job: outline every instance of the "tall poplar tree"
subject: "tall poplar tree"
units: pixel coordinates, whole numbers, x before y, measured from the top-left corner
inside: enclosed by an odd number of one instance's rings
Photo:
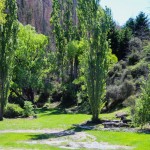
[[[17,16],[17,11],[16,0],[6,0],[5,3],[5,7],[7,15],[6,18],[6,23],[2,25],[0,25],[0,120],[3,120],[3,115],[5,104],[6,106],[9,91],[9,87],[11,79],[11,75],[13,66],[13,58],[14,52],[16,48],[17,40],[18,25]]]
[[[106,78],[108,66],[108,62],[109,46],[107,39],[107,34],[109,30],[109,20],[108,16],[105,11],[101,9],[99,3],[101,2],[98,0],[89,0],[91,1],[83,0],[79,0],[78,12],[79,22],[81,23],[82,31],[84,31],[84,38],[88,41],[89,45],[89,52],[87,56],[87,60],[86,73],[85,71],[86,76],[86,80],[88,93],[89,101],[91,107],[92,115],[92,121],[95,122],[99,121],[99,114],[102,107],[104,103],[104,99],[106,88]]]
[[[5,21],[5,16],[6,16],[4,12],[5,6],[5,0],[1,0],[0,3],[0,24],[3,24]]]
[[[53,0],[53,10],[51,16],[51,22],[53,30],[56,47],[57,65],[57,74],[56,74],[63,90],[62,101],[63,103],[70,102],[75,101],[75,88],[72,82],[73,82],[74,79],[77,78],[77,68],[78,62],[77,58],[76,56],[75,60],[74,62],[71,58],[69,60],[67,59],[68,55],[67,56],[68,52],[67,50],[68,44],[70,44],[73,40],[77,40],[77,38],[79,38],[77,30],[77,24],[76,9],[75,11],[76,5],[76,0]],[[67,98],[67,102],[66,100]]]

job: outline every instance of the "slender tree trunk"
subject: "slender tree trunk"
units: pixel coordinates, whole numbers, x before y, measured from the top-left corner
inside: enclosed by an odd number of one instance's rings
[[[1,103],[0,106],[0,121],[3,121],[3,108]]]
[[[23,97],[26,97],[26,100],[31,101],[34,105],[34,90],[31,88],[23,88],[22,93],[23,91]]]
[[[73,76],[73,62],[74,62],[72,58],[70,61],[70,81],[72,82],[74,77]]]
[[[34,105],[34,91],[31,87],[29,90],[30,98],[31,101]]]
[[[76,79],[78,74],[78,60],[76,55],[74,62],[74,79]]]

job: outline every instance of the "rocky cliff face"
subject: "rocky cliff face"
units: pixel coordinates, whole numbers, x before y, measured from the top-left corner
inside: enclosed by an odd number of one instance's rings
[[[29,24],[35,27],[37,31],[37,32],[42,33],[46,35],[49,35],[50,33],[50,15],[52,11],[52,0],[17,0],[18,6],[18,17],[19,21],[25,25]]]
[[[29,24],[35,27],[37,31],[37,32],[42,33],[46,35],[50,35],[51,32],[50,19],[51,14],[52,10],[52,0],[17,0],[18,6],[18,17],[19,21],[25,25]],[[75,9],[77,4],[77,0],[72,0],[74,5],[73,10],[73,18],[75,25],[77,21],[76,13],[76,9]]]

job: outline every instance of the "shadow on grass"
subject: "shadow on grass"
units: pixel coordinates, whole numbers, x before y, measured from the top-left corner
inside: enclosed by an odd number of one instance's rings
[[[64,110],[66,109],[56,108],[51,108],[49,109],[43,108],[41,109],[37,109],[35,110],[36,114],[40,114],[43,115],[41,114],[46,115],[57,115],[66,114],[68,113]]]
[[[90,129],[85,129],[78,127],[74,127],[70,128],[66,130],[58,132],[52,133],[47,133],[34,135],[30,135],[32,141],[33,140],[44,140],[54,138],[64,137],[72,135],[74,135],[78,132],[84,132],[82,131],[92,130]]]
[[[94,124],[90,124],[88,123],[83,125],[88,128],[82,128],[82,125],[84,124],[78,125],[72,126],[72,127],[66,130],[58,132],[52,133],[47,133],[32,135],[30,135],[30,140],[34,140],[36,141],[41,140],[45,140],[49,139],[49,140],[53,138],[53,139],[55,138],[64,137],[72,135],[74,135],[79,132],[90,131],[94,130]],[[142,129],[144,130],[137,130],[131,133],[146,134],[150,134],[150,129],[145,129],[147,130]],[[107,131],[114,132],[112,131],[117,132],[113,130],[109,129],[111,130],[107,130],[105,131],[109,132]],[[125,132],[123,131],[117,131],[118,132]]]

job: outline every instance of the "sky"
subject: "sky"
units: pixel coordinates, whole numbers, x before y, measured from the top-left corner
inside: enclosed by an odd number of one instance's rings
[[[126,24],[125,23],[128,19],[132,17],[133,18],[135,18],[142,10],[145,13],[150,16],[150,0],[101,0],[100,4],[104,9],[106,5],[109,8],[111,8],[112,14],[115,21],[120,25]]]

